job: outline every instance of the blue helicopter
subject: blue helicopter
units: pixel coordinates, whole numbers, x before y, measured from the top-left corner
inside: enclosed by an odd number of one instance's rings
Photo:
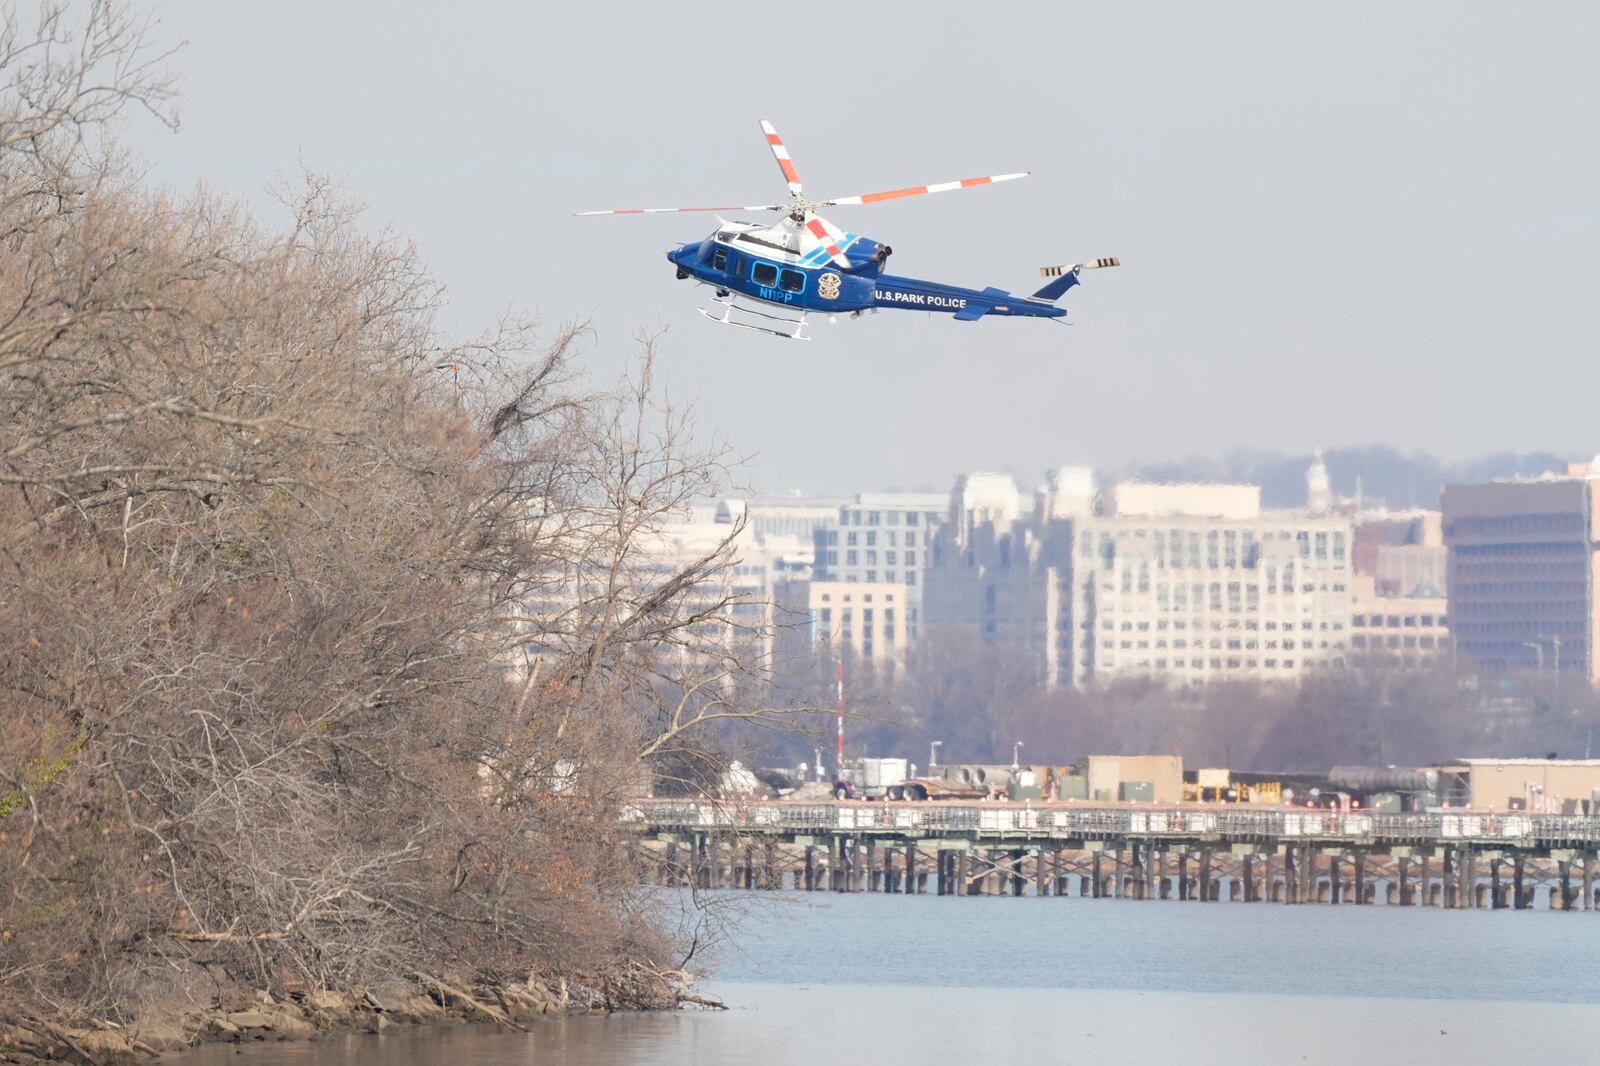
[[[719,219],[719,229],[703,240],[682,245],[666,253],[680,280],[692,279],[713,289],[718,312],[701,306],[700,312],[720,324],[737,326],[795,340],[808,340],[803,331],[808,313],[859,315],[882,308],[951,313],[957,321],[974,321],[989,315],[1062,319],[1068,312],[1054,303],[1077,283],[1083,270],[1118,266],[1117,257],[1040,269],[1049,282],[1028,297],[997,288],[971,289],[883,273],[890,246],[840,228],[815,213],[818,208],[868,204],[1019,179],[1029,172],[1003,174],[816,201],[807,197],[785,145],[771,123],[762,119],[760,124],[789,188],[789,204],[677,208],[642,208],[579,212],[579,216],[700,212],[770,211],[785,214],[780,222],[767,226]]]

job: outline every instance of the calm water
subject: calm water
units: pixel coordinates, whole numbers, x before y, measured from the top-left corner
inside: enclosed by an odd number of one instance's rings
[[[857,1060],[874,1064],[954,1062],[1125,1063],[1350,1063],[1385,1061],[1471,1063],[1542,1061],[1590,1062],[1600,1015],[1600,914],[1069,900],[786,894],[792,906],[772,906],[764,894],[739,923],[740,951],[726,955],[712,990],[735,1007],[730,1012],[562,1019],[518,1035],[468,1026],[321,1042],[204,1050],[182,1057],[183,1064],[273,1066],[308,1063],[432,1066],[439,1063],[638,1063],[650,1066],[764,1066]]]

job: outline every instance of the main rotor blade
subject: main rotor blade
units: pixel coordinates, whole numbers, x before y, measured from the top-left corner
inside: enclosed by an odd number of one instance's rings
[[[786,180],[791,194],[798,196],[802,189],[802,184],[785,145],[772,124],[767,119],[761,119],[760,124],[771,149]]]
[[[920,195],[954,190],[1024,178],[1032,172],[1024,172],[980,177],[948,182],[818,201],[816,206],[822,207],[866,204]]]
[[[788,206],[772,205],[748,205],[744,206],[700,207],[638,208],[574,212],[578,216],[668,213],[681,212],[726,212],[749,211],[766,211],[785,212],[789,210]]]

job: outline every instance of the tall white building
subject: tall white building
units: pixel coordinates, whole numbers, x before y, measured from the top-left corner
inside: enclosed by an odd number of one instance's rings
[[[819,582],[859,583],[903,586],[903,621],[906,641],[915,643],[919,632],[923,573],[928,564],[932,541],[946,515],[950,498],[944,494],[891,492],[858,494],[854,501],[839,507],[837,529],[819,528],[814,535],[814,579]]]
[[[1338,514],[1262,510],[1259,486],[1122,484],[1096,493],[1091,472],[1079,467],[1054,472],[1037,494],[1031,515],[1007,517],[1003,507],[964,521],[970,482],[958,484],[952,496],[951,519],[936,545],[924,595],[924,623],[968,632],[976,639],[1023,654],[1047,686],[1080,686],[1132,676],[1151,676],[1189,684],[1235,679],[1288,680],[1344,662],[1349,644],[1352,595],[1352,522]]]
[[[731,521],[738,514],[743,514],[753,533],[762,538],[785,536],[801,539],[809,546],[817,529],[837,528],[841,508],[850,502],[843,497],[814,497],[792,494],[722,500],[718,508],[717,519]]]

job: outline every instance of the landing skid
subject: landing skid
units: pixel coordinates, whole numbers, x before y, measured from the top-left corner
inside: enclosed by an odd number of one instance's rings
[[[736,296],[714,298],[711,302],[722,307],[721,315],[704,307],[698,308],[699,312],[714,322],[751,330],[791,340],[806,341],[812,339],[802,334],[806,323],[806,312],[801,312],[797,319],[771,314],[738,304]],[[733,317],[735,313],[741,316],[752,316],[793,328],[787,329],[738,320]]]

